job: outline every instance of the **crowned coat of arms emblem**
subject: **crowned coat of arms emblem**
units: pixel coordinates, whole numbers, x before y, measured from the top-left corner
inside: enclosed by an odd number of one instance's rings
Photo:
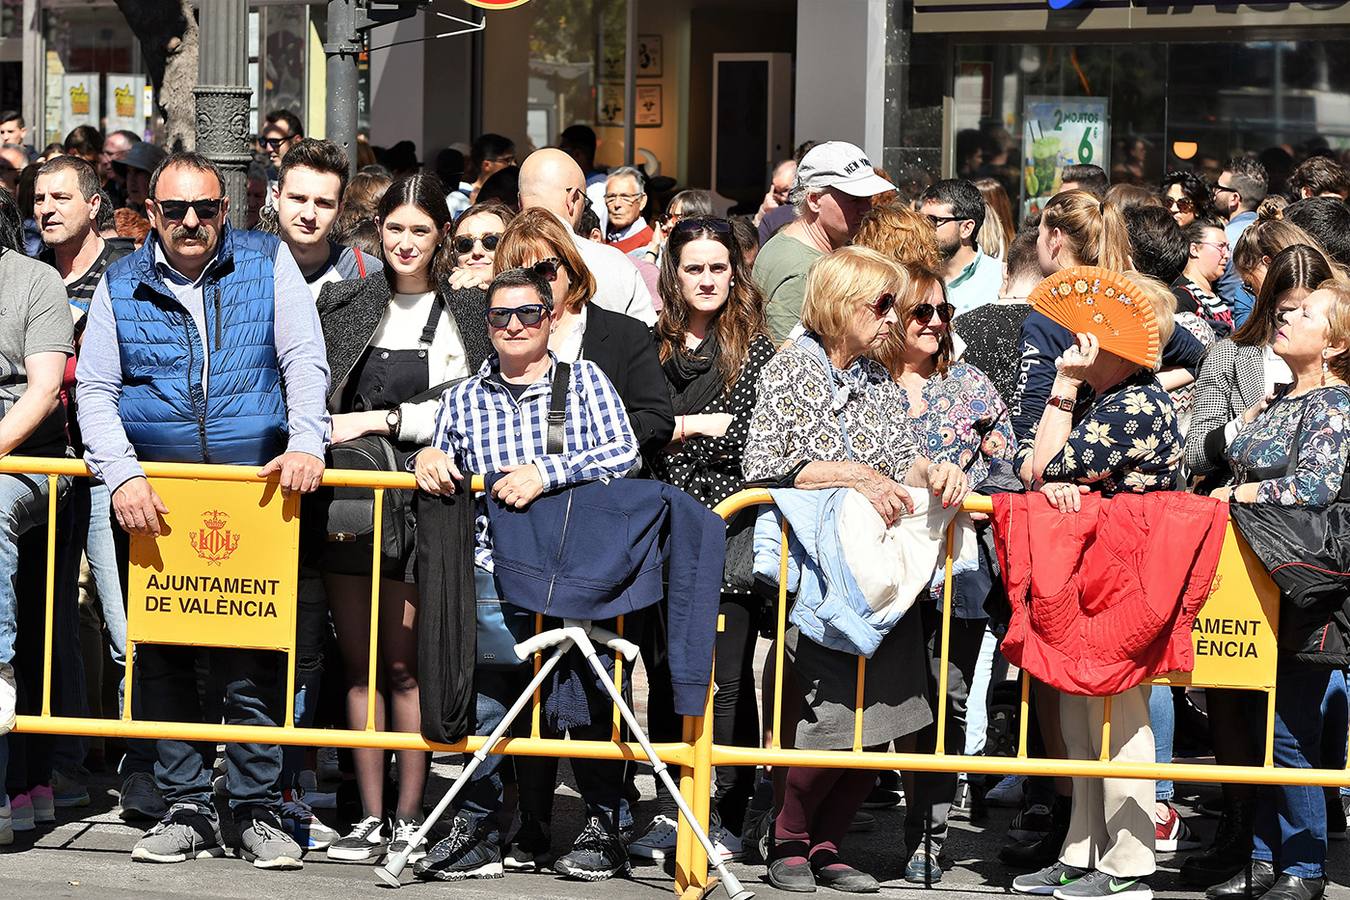
[[[190,535],[191,544],[200,558],[207,560],[209,564],[217,566],[230,557],[239,546],[240,536],[226,528],[228,516],[220,510],[212,510],[203,513],[203,527]]]

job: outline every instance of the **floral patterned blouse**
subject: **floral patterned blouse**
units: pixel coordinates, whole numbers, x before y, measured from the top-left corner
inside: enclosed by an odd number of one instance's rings
[[[1326,506],[1339,495],[1350,454],[1350,390],[1344,387],[1317,388],[1295,398],[1279,397],[1253,422],[1240,430],[1227,449],[1237,484],[1259,480],[1255,501],[1285,505]],[[1297,463],[1293,473],[1287,473],[1295,442],[1298,442]]]
[[[882,366],[866,358],[860,359],[842,373],[831,365],[817,339],[808,333],[778,353],[763,367],[743,461],[744,476],[749,480],[780,477],[802,462],[854,460],[870,466],[880,473],[900,482],[921,454],[906,417],[904,393]]]
[[[1074,414],[1074,425],[1064,448],[1046,467],[1042,478],[1046,482],[1067,482],[1089,485],[1105,494],[1170,490],[1176,487],[1183,450],[1182,440],[1171,401],[1152,372],[1140,372],[1086,404],[1080,403]],[[1028,443],[1024,452],[1030,452],[1032,446]]]
[[[1015,444],[1008,408],[990,378],[974,366],[959,361],[950,366],[945,377],[935,373],[925,384],[922,406],[911,408],[909,393],[902,391],[906,412],[912,421],[922,455],[934,462],[949,462],[967,471],[970,484],[977,487],[988,476],[990,460],[1001,459],[1012,462]],[[976,428],[978,422],[988,426],[982,437]]]

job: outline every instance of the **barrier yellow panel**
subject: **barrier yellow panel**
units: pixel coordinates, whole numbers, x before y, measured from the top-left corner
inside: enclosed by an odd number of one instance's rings
[[[1196,665],[1191,673],[1174,673],[1155,679],[1156,683],[1235,688],[1274,689],[1276,676],[1279,591],[1256,555],[1229,522],[1219,563],[1209,597],[1197,616],[1191,633]]]
[[[289,650],[293,644],[299,538],[298,497],[284,495],[275,483],[151,479],[153,486],[170,512],[163,517],[167,527],[159,537],[132,536],[128,585],[128,639],[133,642],[278,650]]]

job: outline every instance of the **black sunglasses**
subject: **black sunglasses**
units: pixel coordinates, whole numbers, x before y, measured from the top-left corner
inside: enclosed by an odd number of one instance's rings
[[[884,317],[894,308],[896,299],[892,292],[887,292],[882,294],[871,304],[871,308],[878,317]]]
[[[512,318],[516,317],[524,327],[535,327],[550,314],[551,310],[545,303],[523,305],[518,307],[489,307],[486,312],[486,320],[490,327],[497,329],[507,328]]]
[[[166,219],[172,221],[182,221],[190,210],[194,211],[198,219],[202,221],[209,221],[214,219],[220,214],[223,198],[190,201],[178,200],[156,200],[155,202],[162,216]]]
[[[943,324],[949,323],[954,316],[956,311],[954,305],[948,302],[944,302],[937,305],[925,302],[915,306],[911,315],[912,320],[928,325],[935,313]]]
[[[561,260],[555,258],[546,258],[529,267],[538,275],[550,282],[556,281],[559,271],[562,266]]]
[[[454,241],[454,250],[460,254],[470,253],[477,242],[481,243],[486,252],[495,252],[500,240],[500,234],[492,233],[477,238],[468,236],[457,237]]]
[[[680,219],[674,228],[673,232],[696,232],[706,230],[721,234],[728,234],[732,231],[731,223],[726,219],[710,216],[700,216]]]
[[[935,228],[940,227],[944,224],[950,222],[958,222],[967,220],[970,217],[946,216],[939,216],[926,214],[926,218],[928,218]]]
[[[283,137],[281,138],[260,138],[259,145],[267,149],[276,150],[289,139]]]

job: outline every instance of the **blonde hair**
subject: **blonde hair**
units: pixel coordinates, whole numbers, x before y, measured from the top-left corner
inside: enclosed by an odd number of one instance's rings
[[[886,368],[893,378],[898,379],[903,371],[902,353],[909,323],[917,306],[927,300],[933,286],[937,285],[941,294],[940,303],[948,301],[944,279],[937,268],[918,265],[907,265],[903,267],[905,284],[896,293],[895,309],[899,323],[871,355]],[[950,326],[942,333],[935,356],[936,371],[939,376],[945,377],[955,355],[952,330]]]
[[[935,269],[941,264],[935,229],[927,217],[912,209],[896,204],[890,204],[873,208],[863,217],[852,244],[873,249],[903,265],[916,264]]]
[[[1343,277],[1332,277],[1319,284],[1316,290],[1332,293],[1334,300],[1327,312],[1328,328],[1328,345],[1345,344],[1350,347],[1350,283]],[[1350,383],[1350,348],[1346,350],[1327,361],[1328,368],[1338,377]]]
[[[1099,201],[1086,191],[1074,190],[1057,193],[1047,204],[1042,215],[1042,224],[1048,229],[1059,229],[1074,260],[1067,265],[1097,265],[1120,273],[1130,269],[1130,245],[1125,221],[1119,207],[1110,201]]]
[[[568,271],[570,283],[567,297],[553,299],[569,312],[576,313],[596,292],[596,282],[572,239],[572,235],[552,213],[542,208],[535,207],[522,211],[504,229],[494,259],[494,275],[513,268],[521,267],[536,257],[557,258]]]
[[[849,246],[834,251],[816,260],[808,271],[801,317],[802,325],[826,341],[838,339],[848,332],[857,304],[872,301],[888,291],[900,296],[907,285],[908,277],[903,267],[874,250],[865,247]]]
[[[1135,285],[1152,306],[1159,331],[1159,344],[1160,350],[1166,346],[1175,330],[1175,317],[1177,306],[1177,299],[1168,286],[1158,278],[1132,270],[1124,273],[1124,277]],[[1155,370],[1161,368],[1161,354]]]

